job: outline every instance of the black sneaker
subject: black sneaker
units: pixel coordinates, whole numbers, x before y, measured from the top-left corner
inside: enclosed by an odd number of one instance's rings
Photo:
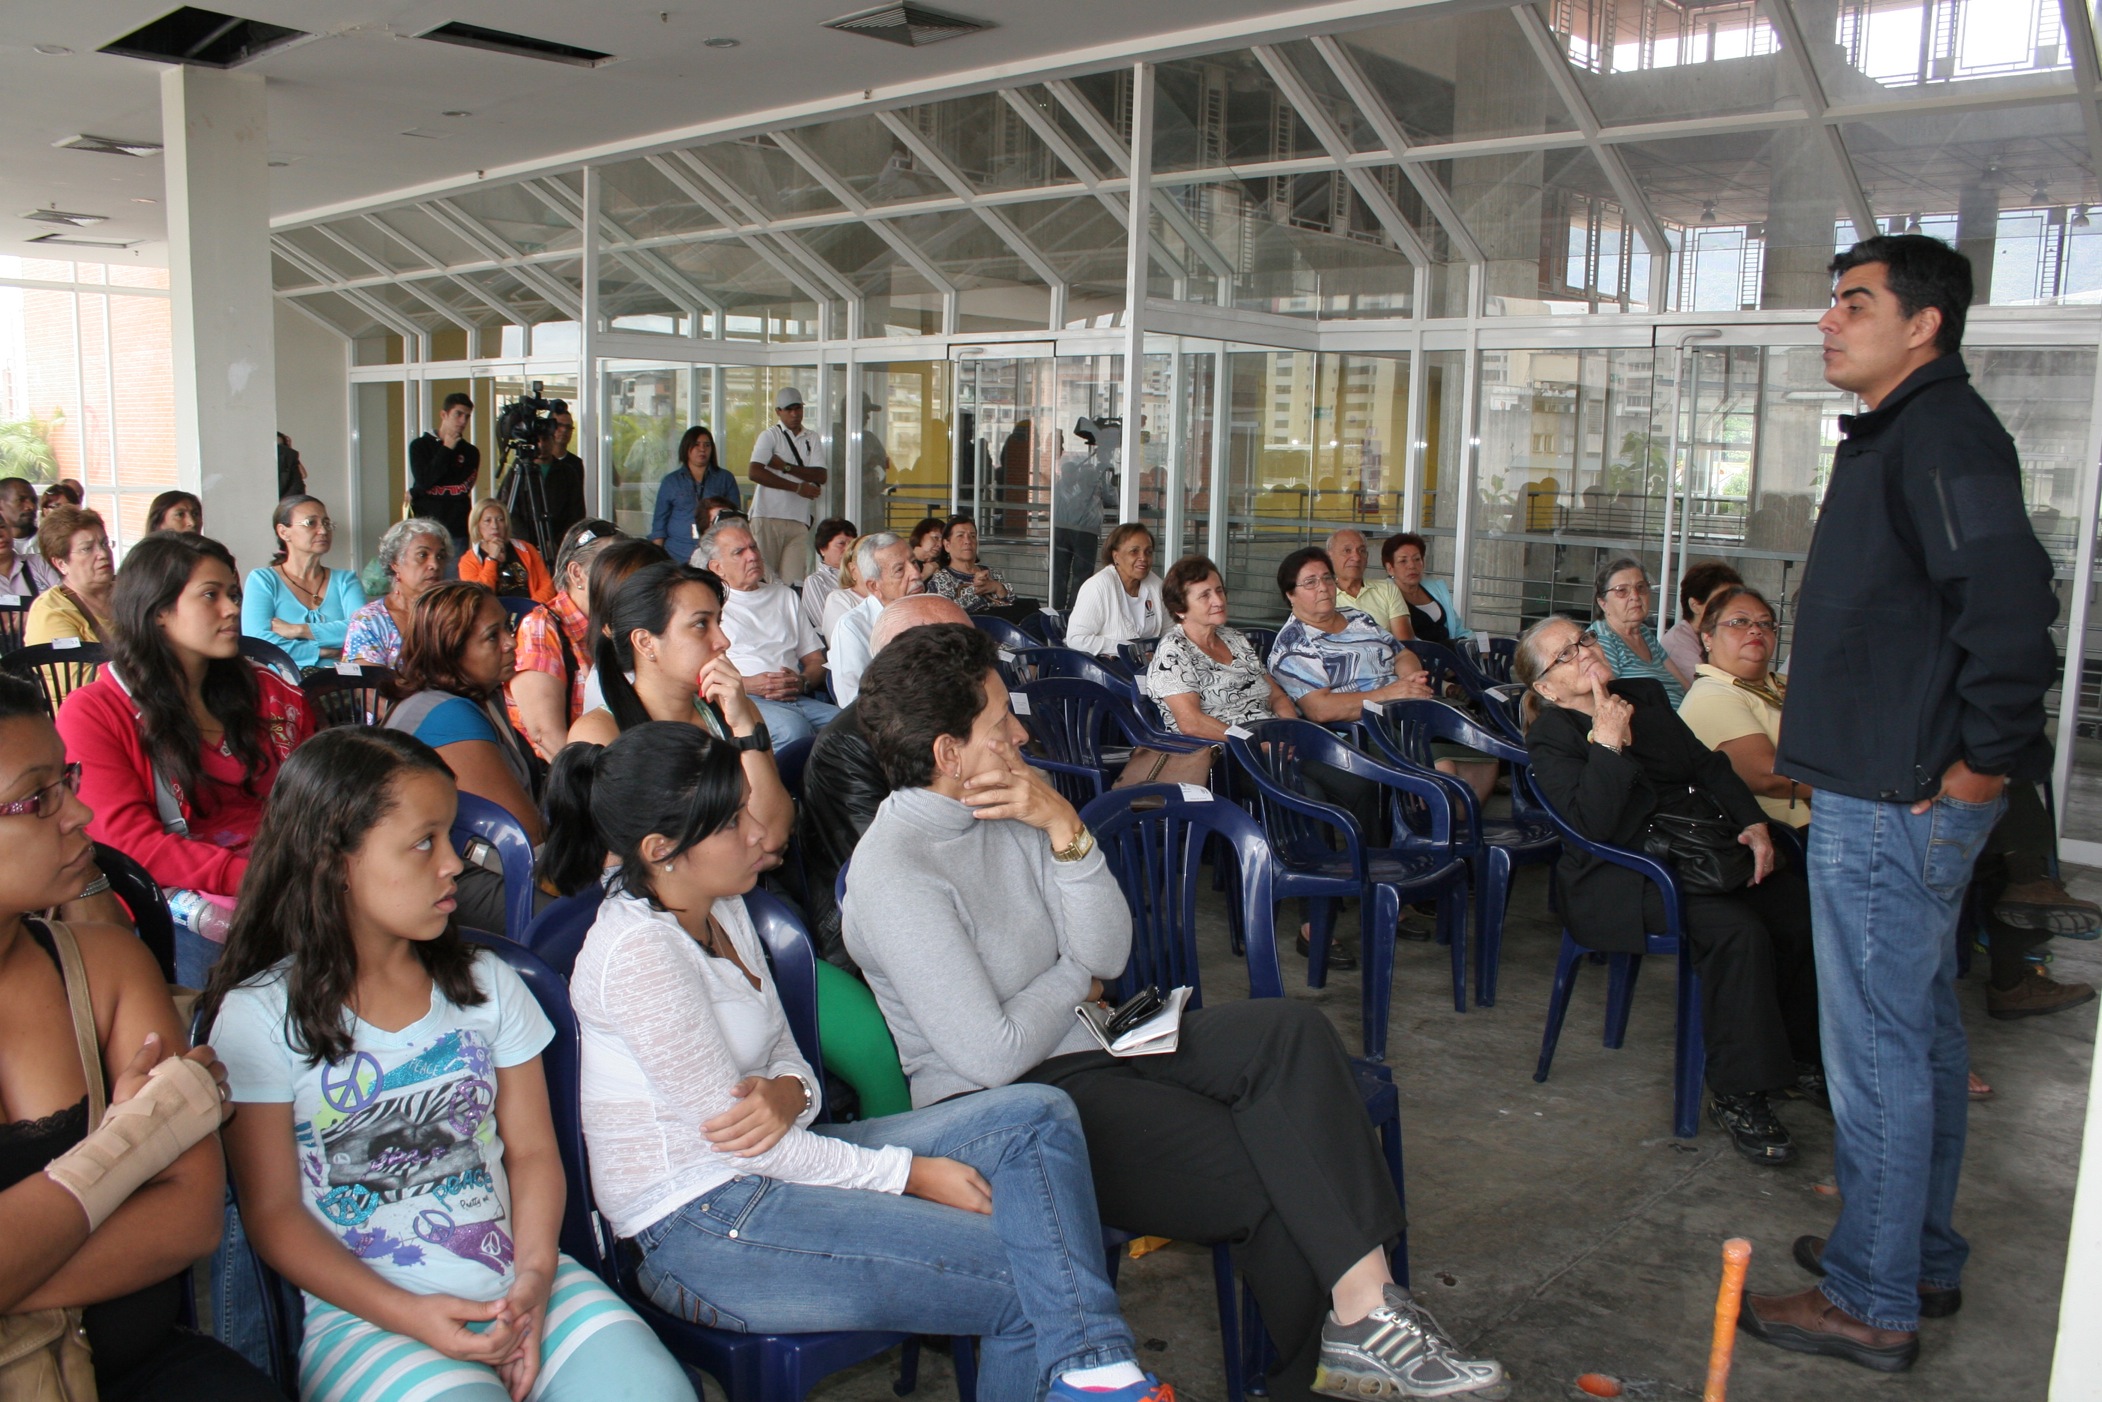
[[[1406,1398],[1462,1398],[1498,1402],[1509,1396],[1509,1384],[1498,1361],[1463,1357],[1424,1308],[1402,1286],[1386,1285],[1383,1302],[1363,1319],[1346,1327],[1330,1316],[1323,1327],[1313,1391],[1320,1394],[1367,1400]]]
[[[1777,1166],[1793,1161],[1796,1151],[1789,1133],[1773,1113],[1765,1092],[1755,1092],[1737,1096],[1714,1096],[1710,1112],[1719,1128],[1729,1135],[1734,1148],[1750,1161],[1767,1166]]]
[[[1328,946],[1326,967],[1330,971],[1352,971],[1358,969],[1358,960],[1351,945],[1341,937],[1332,935]],[[1309,935],[1303,932],[1297,937],[1296,948],[1300,958],[1311,958],[1311,943]]]
[[[1789,1098],[1807,1102],[1829,1113],[1831,1109],[1829,1093],[1822,1067],[1798,1063],[1798,1074],[1796,1082],[1783,1093]]]

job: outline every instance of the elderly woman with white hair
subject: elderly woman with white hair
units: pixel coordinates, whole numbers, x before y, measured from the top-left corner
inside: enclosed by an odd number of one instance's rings
[[[1704,880],[1681,860],[1684,933],[1700,983],[1702,1024],[1713,1117],[1742,1155],[1758,1164],[1779,1165],[1795,1158],[1794,1142],[1770,1106],[1777,1094],[1824,1101],[1808,885],[1803,872],[1778,869],[1766,815],[1728,757],[1707,747],[1677,714],[1656,678],[1618,676],[1596,634],[1557,614],[1531,627],[1517,642],[1512,676],[1525,687],[1532,778],[1547,802],[1590,841],[1641,850],[1662,815],[1711,818],[1714,829],[1734,835],[1737,871],[1721,858]],[[1658,886],[1629,868],[1566,847],[1558,868],[1563,917],[1575,941],[1593,950],[1640,954],[1648,932],[1664,928],[1664,908]]]
[[[377,561],[390,583],[387,593],[358,610],[349,620],[343,644],[342,660],[347,663],[397,667],[411,611],[420,594],[442,579],[451,553],[451,538],[445,525],[426,517],[410,517],[389,527],[379,543]]]

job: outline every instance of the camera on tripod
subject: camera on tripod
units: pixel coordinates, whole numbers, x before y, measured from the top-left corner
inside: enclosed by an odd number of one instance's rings
[[[542,398],[542,382],[534,381],[531,386],[531,392],[503,407],[498,416],[496,430],[503,473],[508,474],[520,459],[530,459],[537,456],[540,440],[555,413],[567,409],[563,401]]]

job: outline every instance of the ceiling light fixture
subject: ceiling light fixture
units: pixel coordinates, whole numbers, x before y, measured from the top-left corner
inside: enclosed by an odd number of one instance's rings
[[[68,234],[54,232],[25,240],[29,244],[54,245],[112,250],[134,247],[143,240],[116,240],[84,238]]]
[[[147,205],[155,205],[160,202],[155,198],[149,197],[131,197],[131,203]]]
[[[423,39],[510,55],[583,67],[597,67],[615,61],[613,54],[514,32],[455,21],[440,25],[417,36]]]
[[[1715,222],[1716,216],[1716,201],[1712,200],[1704,201],[1699,221],[1706,224]]]
[[[463,109],[452,109],[441,112],[441,116],[454,119],[467,118],[473,115],[471,111]]]
[[[2032,202],[2038,205],[2046,204],[2048,198],[2047,189],[2047,183],[2040,178],[2034,184],[2031,194]]]
[[[2075,214],[2071,221],[2071,226],[2075,228],[2090,228],[2090,221],[2087,204],[2077,206]]]
[[[52,143],[54,148],[141,158],[161,155],[163,151],[162,143],[145,140],[130,140],[93,135],[82,134],[66,137]]]
[[[55,205],[23,213],[20,217],[27,220],[78,227],[84,227],[107,221],[108,216],[59,210]]]
[[[704,46],[712,49],[725,50],[737,48],[742,42],[734,37],[722,36],[708,38],[703,41]]]
[[[1923,232],[1921,212],[1913,212],[1909,217],[1904,231],[1909,234],[1919,234]]]
[[[72,54],[74,50],[64,45],[51,43],[33,45],[34,52],[46,56],[64,56]]]

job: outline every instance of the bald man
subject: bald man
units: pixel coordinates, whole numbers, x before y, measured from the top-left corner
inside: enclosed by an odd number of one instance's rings
[[[1367,582],[1369,547],[1365,536],[1354,528],[1340,528],[1329,535],[1325,547],[1330,555],[1337,581],[1337,607],[1357,609],[1370,615],[1381,628],[1393,631],[1393,618],[1397,613],[1407,616],[1406,604],[1394,584],[1382,575]]]
[[[806,869],[812,934],[823,957],[845,969],[855,968],[842,942],[839,911],[834,899],[835,881],[890,789],[859,726],[858,699],[821,730],[806,761],[798,832]],[[970,623],[969,615],[953,600],[934,594],[911,594],[884,605],[869,635],[871,658],[907,629],[943,623]]]

